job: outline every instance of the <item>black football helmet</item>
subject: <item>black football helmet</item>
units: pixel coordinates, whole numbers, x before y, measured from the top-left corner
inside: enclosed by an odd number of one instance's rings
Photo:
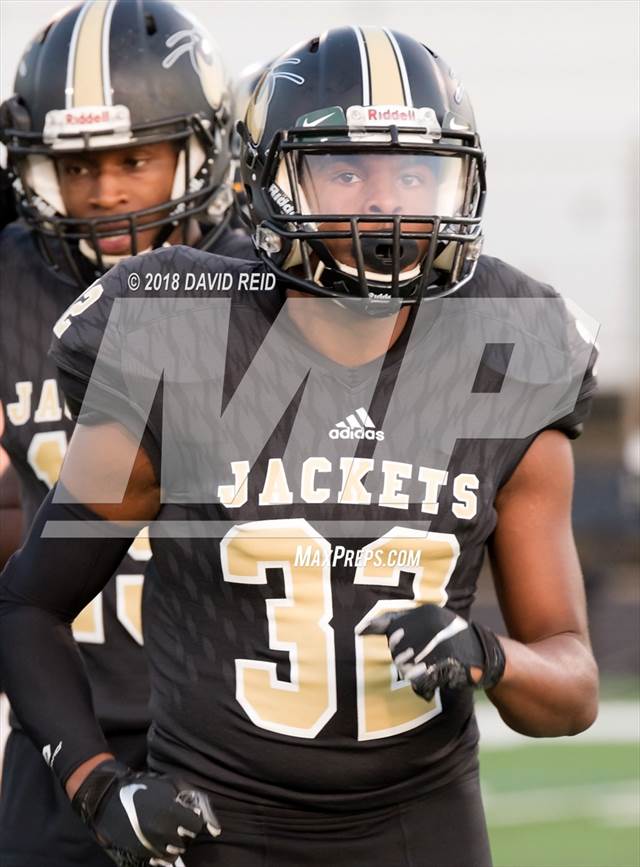
[[[104,256],[96,240],[103,237],[130,233],[132,254],[140,253],[137,237],[139,227],[158,229],[152,247],[160,247],[179,224],[185,240],[191,217],[211,225],[197,246],[209,246],[226,223],[232,202],[230,167],[230,140],[234,112],[227,77],[219,54],[206,31],[189,12],[165,0],[89,0],[54,18],[31,42],[20,61],[15,81],[15,94],[0,106],[0,136],[5,143],[21,216],[37,230],[43,252],[52,265],[59,261],[52,253],[52,241],[61,242],[65,263],[84,288],[87,276],[79,274],[71,248],[75,245],[103,273],[118,257]],[[118,215],[118,222],[128,224],[114,231],[112,215],[74,220],[66,214],[53,159],[64,153],[156,143],[174,140],[179,153],[170,201],[145,209]]]
[[[235,78],[233,89],[235,111],[237,120],[244,120],[249,102],[254,91],[263,74],[268,70],[271,64],[264,62],[254,62],[243,68],[241,72]],[[241,147],[241,138],[235,130],[232,137],[232,153],[234,157],[239,158]]]
[[[255,62],[245,67],[235,79],[233,90],[236,120],[243,120],[246,114],[247,107],[253,92],[263,73],[271,65],[263,62]],[[238,214],[241,224],[250,224],[246,197],[240,171],[240,159],[242,140],[236,128],[231,135],[231,149],[233,169],[233,187]]]
[[[258,250],[270,268],[292,286],[319,296],[368,298],[371,314],[426,297],[439,297],[455,291],[472,276],[482,246],[482,214],[485,195],[485,161],[468,95],[448,65],[428,47],[401,33],[377,27],[339,27],[297,45],[273,62],[263,75],[249,102],[245,121],[237,124],[242,140],[241,168]]]

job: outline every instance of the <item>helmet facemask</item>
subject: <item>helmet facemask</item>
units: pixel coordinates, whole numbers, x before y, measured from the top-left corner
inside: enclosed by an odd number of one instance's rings
[[[17,70],[13,94],[0,107],[0,137],[8,150],[8,162],[21,215],[32,227],[46,260],[64,277],[70,274],[82,287],[121,258],[163,245],[170,239],[200,247],[210,246],[231,217],[230,159],[229,140],[233,107],[225,67],[213,40],[193,15],[168,0],[93,2],[87,0],[60,13],[29,43]],[[126,175],[122,175],[122,196],[95,208],[89,185],[72,187],[69,174],[59,174],[56,159],[63,155],[85,155],[84,165],[91,171],[104,168],[112,159],[90,157],[126,148],[150,146],[163,157],[145,173],[132,178],[129,195]],[[194,230],[195,219],[206,226],[199,240]],[[159,144],[176,146],[177,155]]]
[[[260,180],[253,186],[263,192],[259,210],[267,216],[257,227],[256,240],[267,262],[293,285],[315,295],[368,298],[372,312],[425,297],[439,297],[454,291],[471,276],[481,246],[481,216],[484,193],[484,163],[476,134],[456,132],[455,138],[442,132],[436,122],[437,130],[394,127],[376,128],[329,127],[311,131],[304,125],[276,135],[267,151]]]
[[[42,250],[51,265],[55,260],[53,241],[61,250],[67,268],[82,287],[86,284],[86,275],[81,274],[72,252],[75,244],[100,274],[124,257],[104,254],[98,243],[100,238],[129,235],[131,239],[131,250],[126,256],[144,252],[139,241],[139,232],[157,229],[153,242],[146,249],[161,247],[178,226],[182,231],[182,242],[186,243],[190,223],[196,216],[211,224],[212,232],[207,233],[207,242],[225,226],[228,220],[232,195],[227,176],[220,182],[217,158],[225,153],[226,145],[223,139],[228,133],[227,126],[195,117],[170,119],[165,123],[131,130],[125,139],[120,131],[116,134],[87,135],[70,141],[61,136],[42,135],[9,129],[5,133],[22,216],[37,230]],[[96,153],[109,149],[162,142],[175,142],[178,153],[170,199],[147,208],[96,217],[72,217],[68,215],[60,190],[55,162],[60,155]],[[113,228],[114,221],[123,225]]]

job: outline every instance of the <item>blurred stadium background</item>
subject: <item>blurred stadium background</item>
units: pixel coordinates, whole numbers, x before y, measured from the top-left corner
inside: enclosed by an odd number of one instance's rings
[[[349,23],[381,24],[411,33],[441,53],[468,85],[488,158],[489,188],[485,250],[550,283],[600,323],[600,393],[585,435],[575,446],[577,473],[574,519],[587,585],[592,636],[602,675],[602,710],[592,730],[573,739],[531,741],[509,732],[488,702],[480,702],[483,782],[496,867],[638,867],[640,863],[640,656],[639,649],[640,601],[638,531],[640,512],[639,297],[638,140],[640,3],[630,2],[341,2],[214,2],[190,0],[184,4],[199,16],[221,46],[232,75],[251,62],[268,60],[295,42],[331,26]],[[10,94],[18,60],[27,42],[50,17],[69,4],[53,0],[0,0],[0,99]],[[483,575],[475,617],[497,626],[500,619],[488,574]]]

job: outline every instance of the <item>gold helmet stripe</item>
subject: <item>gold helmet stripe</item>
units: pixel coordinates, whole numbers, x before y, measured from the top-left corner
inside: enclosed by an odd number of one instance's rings
[[[412,103],[406,101],[401,71],[395,49],[387,31],[376,27],[361,27],[364,38],[368,56],[371,96],[370,105],[403,105]]]
[[[402,52],[394,35],[389,29],[384,28],[384,31],[390,41],[395,53],[402,81],[405,101],[407,106],[413,106],[413,101],[406,66]]]
[[[369,71],[369,62],[366,48],[361,30],[357,27],[353,27],[354,32],[357,40],[359,50],[361,67],[362,89],[362,106],[371,105],[371,97]]]
[[[66,107],[112,105],[109,56],[109,38],[111,18],[116,0],[91,0],[84,4],[75,24],[70,45],[67,70],[66,93]]]
[[[110,57],[110,44],[111,22],[113,13],[117,0],[109,0],[108,7],[104,19],[102,30],[102,47],[101,51],[102,57],[102,70],[104,105],[113,105],[113,98],[111,82]]]

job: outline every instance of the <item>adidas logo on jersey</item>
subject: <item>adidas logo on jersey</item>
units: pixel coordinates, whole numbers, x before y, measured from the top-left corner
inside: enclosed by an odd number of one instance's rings
[[[347,416],[346,420],[338,422],[329,432],[330,439],[339,439],[362,440],[360,439],[383,441],[385,432],[375,429],[375,425],[364,408],[362,406],[353,413]]]

